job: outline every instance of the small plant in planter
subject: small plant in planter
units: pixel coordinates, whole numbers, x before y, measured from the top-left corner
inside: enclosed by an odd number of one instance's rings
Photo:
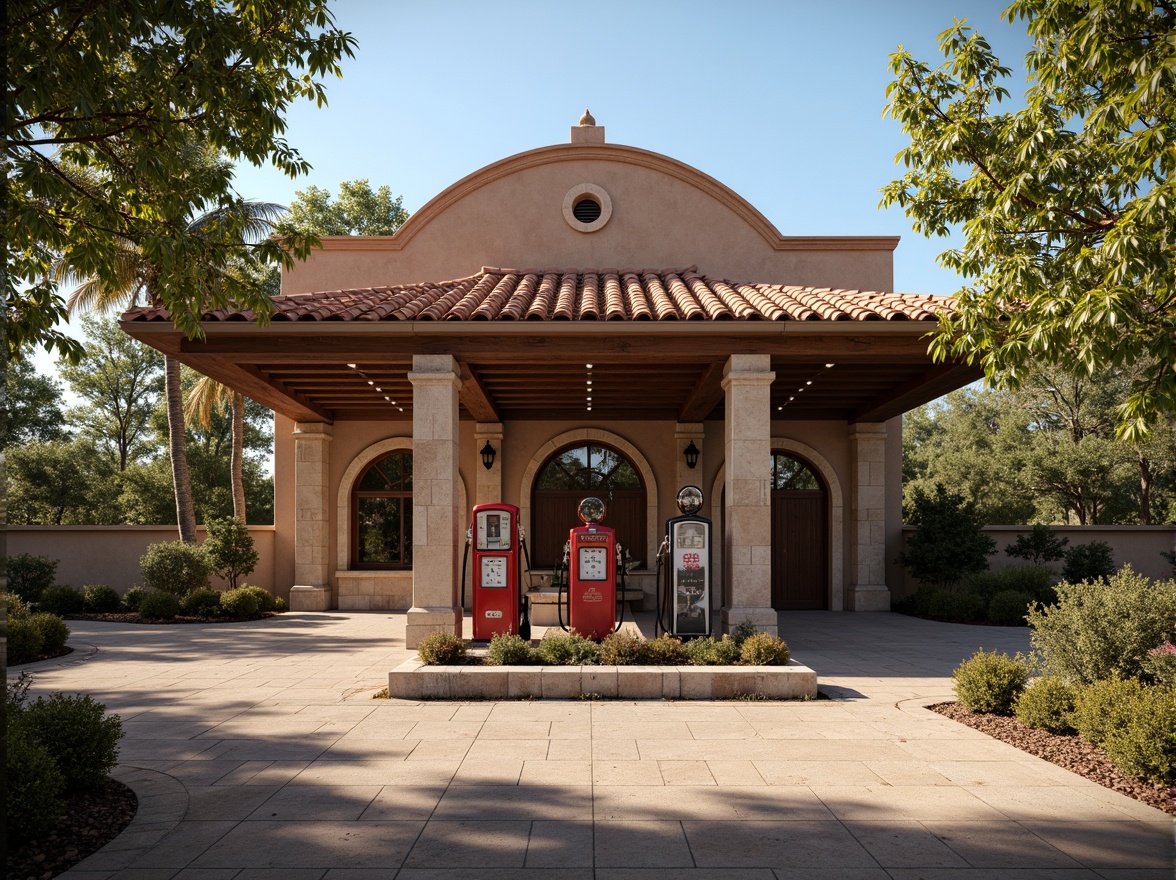
[[[496,634],[492,638],[488,647],[488,657],[491,664],[496,665],[527,665],[535,662],[535,653],[531,646],[530,642],[515,634]]]
[[[418,647],[418,658],[427,665],[447,665],[463,663],[466,659],[468,647],[467,643],[450,632],[436,632],[425,636]]]
[[[786,643],[777,636],[769,633],[758,633],[745,639],[741,648],[740,658],[744,664],[760,666],[767,665],[786,665],[791,658],[790,651]]]

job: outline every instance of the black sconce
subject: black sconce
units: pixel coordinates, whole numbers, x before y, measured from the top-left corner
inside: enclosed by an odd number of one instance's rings
[[[685,449],[684,453],[686,464],[689,469],[694,469],[697,464],[700,452],[692,439]]]
[[[487,471],[492,468],[496,457],[496,451],[487,439],[485,444],[480,451],[482,462]]]

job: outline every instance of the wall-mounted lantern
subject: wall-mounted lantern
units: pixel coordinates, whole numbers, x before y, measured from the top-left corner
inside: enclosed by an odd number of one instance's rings
[[[694,469],[697,464],[700,452],[692,439],[685,449],[684,453],[686,464],[689,469]]]
[[[490,470],[493,466],[496,455],[496,451],[487,439],[485,444],[480,451],[481,459],[485,469]]]

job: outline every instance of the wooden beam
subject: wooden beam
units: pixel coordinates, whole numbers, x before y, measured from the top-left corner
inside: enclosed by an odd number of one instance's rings
[[[709,364],[687,395],[679,410],[677,420],[681,423],[703,422],[723,398],[723,390],[721,386],[724,361],[719,360]]]
[[[459,401],[476,421],[492,423],[501,421],[500,416],[492,400],[473,369],[466,363],[460,363],[459,368],[461,383],[459,391]]]
[[[941,363],[930,367],[918,376],[859,405],[855,410],[849,422],[880,422],[901,414],[913,408],[959,388],[982,377],[983,371],[978,366],[950,363]]]

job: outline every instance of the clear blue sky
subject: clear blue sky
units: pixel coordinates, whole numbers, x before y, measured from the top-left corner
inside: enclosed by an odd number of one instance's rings
[[[292,180],[271,168],[239,167],[236,187],[246,197],[289,204],[297,190],[313,183],[336,192],[340,181],[361,178],[390,186],[412,213],[449,184],[489,163],[520,151],[567,141],[569,129],[587,106],[610,140],[666,154],[700,169],[742,194],[785,234],[902,235],[895,257],[896,290],[951,294],[959,280],[934,261],[948,240],[926,240],[912,231],[901,210],[879,211],[879,189],[899,173],[893,161],[904,140],[896,122],[881,117],[890,75],[886,58],[901,42],[921,60],[940,63],[935,37],[958,16],[985,36],[1014,75],[1008,86],[1015,97],[1024,92],[1023,56],[1030,46],[1023,23],[1007,24],[999,17],[1008,0],[791,0],[711,3],[639,0],[574,3],[557,0],[345,0],[332,4],[339,25],[358,39],[356,57],[344,63],[344,78],[327,81],[328,107],[299,103],[289,112],[287,138],[314,167],[310,175]],[[42,356],[37,367],[49,373],[52,361]]]

